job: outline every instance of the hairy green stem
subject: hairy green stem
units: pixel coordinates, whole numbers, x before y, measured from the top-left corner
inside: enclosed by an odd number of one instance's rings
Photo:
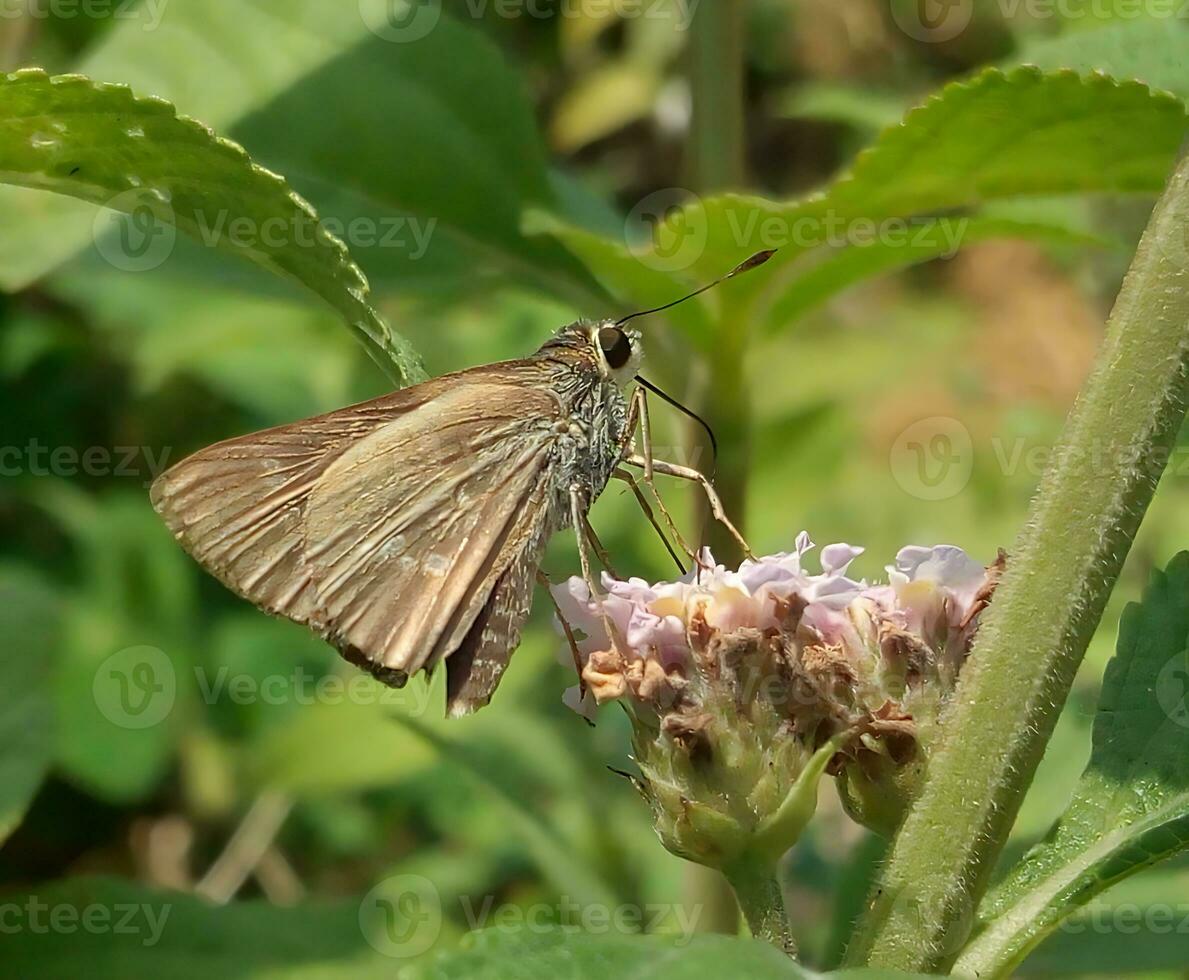
[[[974,921],[974,912],[1065,700],[1073,678],[1170,453],[1189,400],[1189,253],[1189,165],[1182,162],[1156,208],[1114,309],[1099,360],[1072,413],[963,675],[917,802],[894,840],[889,862],[848,952],[848,963],[912,970],[942,969],[956,958]]]
[[[761,863],[741,862],[724,869],[724,873],[734,892],[745,920],[753,937],[770,943],[782,949],[791,957],[796,956],[796,946],[790,930],[781,887],[776,868]]]

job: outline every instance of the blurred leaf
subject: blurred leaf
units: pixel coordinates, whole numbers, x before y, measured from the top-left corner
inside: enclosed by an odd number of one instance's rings
[[[8,914],[4,947],[5,971],[32,980],[84,975],[93,980],[123,980],[135,976],[151,976],[160,980],[190,980],[197,976],[283,980],[353,980],[391,978],[396,960],[380,956],[368,944],[359,923],[360,907],[354,900],[283,909],[260,901],[215,906],[188,894],[152,891],[128,882],[107,878],[80,878],[55,883],[30,894],[7,897],[5,908],[19,912]]]
[[[1164,970],[1179,979],[1189,958],[1189,910],[1184,899],[1189,890],[1189,872],[1154,869],[1121,883],[1061,923],[1015,971],[1016,976],[1108,976],[1113,977]]]
[[[822,81],[807,81],[790,91],[779,103],[778,112],[789,117],[844,123],[873,136],[879,131],[900,121],[906,109],[906,97],[881,91]]]
[[[557,209],[546,157],[523,83],[495,46],[478,31],[444,14],[428,34],[408,43],[392,43],[377,38],[302,80],[259,112],[243,120],[232,131],[253,153],[319,201],[330,187],[355,195],[375,221],[403,221],[383,261],[415,266],[440,250],[469,259],[468,280],[475,269],[493,266],[506,278],[587,306],[600,296],[583,267],[555,243],[522,233],[521,215],[527,208]]]
[[[1102,239],[1074,229],[1033,221],[1018,221],[1004,218],[975,216],[968,218],[923,219],[905,227],[903,234],[838,249],[821,248],[812,253],[816,264],[791,280],[768,312],[765,329],[777,331],[847,288],[885,273],[941,257],[949,257],[961,248],[981,241],[1010,238],[1068,245],[1102,244]]]
[[[1077,908],[1114,883],[1189,847],[1189,552],[1181,552],[1163,573],[1155,572],[1141,602],[1128,605],[1120,624],[1117,654],[1108,666],[1093,731],[1093,751],[1070,807],[1044,843],[1033,849],[1002,885],[989,895],[979,913],[989,924],[959,961],[958,970],[988,963],[1013,964]]]
[[[241,0],[233,9],[203,0],[184,3],[141,3],[131,17],[123,8],[115,25],[75,69],[98,80],[126,83],[136,91],[175,103],[188,115],[223,131],[239,118],[274,98],[302,76],[371,36],[369,24],[381,23],[389,10],[398,15],[390,0],[358,0],[347,13],[321,0]],[[94,207],[76,201],[36,195],[22,189],[0,188],[0,281],[9,291],[28,285],[86,246],[95,214]],[[255,43],[258,37],[267,37],[268,44]]]
[[[367,282],[339,239],[327,233],[308,204],[295,195],[280,178],[254,165],[243,150],[189,119],[176,116],[172,106],[158,99],[134,97],[128,89],[72,76],[50,78],[38,70],[10,74],[0,85],[3,100],[0,112],[0,174],[6,182],[56,191],[129,213],[130,219],[119,219],[119,239],[101,239],[97,245],[115,266],[131,271],[161,265],[171,249],[175,226],[207,242],[229,249],[306,285],[342,314],[380,366],[399,384],[423,377],[417,357],[367,302]]]
[[[248,777],[258,785],[299,795],[317,796],[392,785],[432,765],[436,754],[419,740],[392,723],[391,704],[403,704],[416,711],[410,700],[428,692],[415,678],[402,692],[384,687],[365,674],[352,670],[349,675],[325,679],[303,697],[307,702],[288,724],[269,727],[247,750]]]
[[[186,637],[190,634],[193,580],[186,557],[140,498],[120,495],[97,501],[66,485],[54,484],[41,488],[41,505],[72,533],[80,571],[78,585],[66,592],[63,614],[63,640],[54,689],[57,716],[56,763],[65,775],[101,799],[125,803],[147,795],[167,770],[183,726],[190,692]]]
[[[821,975],[799,966],[774,947],[758,940],[712,935],[697,935],[676,941],[640,936],[589,935],[561,928],[533,930],[531,934],[495,929],[469,934],[461,950],[411,967],[410,980],[554,980],[563,976],[573,980],[605,980],[609,977],[638,979],[680,977],[684,980],[714,980],[726,976],[739,976],[754,980],[807,980],[826,976],[840,980],[900,980],[912,975],[884,970],[851,970]]]
[[[464,772],[490,793],[493,801],[498,801],[511,830],[522,837],[525,848],[537,861],[542,871],[559,889],[579,903],[612,906],[617,900],[612,890],[592,867],[588,867],[560,837],[556,832],[505,777],[503,768],[484,760],[484,754],[499,750],[499,744],[489,740],[478,749],[464,748],[460,743],[444,738],[413,718],[395,719],[410,733],[421,739],[446,763]],[[522,732],[520,737],[532,739],[531,733]]]
[[[1094,29],[1063,34],[1056,37],[1036,40],[1026,43],[1013,58],[1013,62],[1034,65],[1045,70],[1072,69],[1082,74],[1099,71],[1118,79],[1135,79],[1153,88],[1170,92],[1183,100],[1189,100],[1189,61],[1185,56],[1189,41],[1189,28],[1181,18],[1161,18],[1117,22]]]
[[[87,311],[91,324],[110,335],[113,346],[132,364],[135,392],[156,392],[180,374],[202,380],[211,391],[245,408],[265,424],[285,422],[341,407],[353,400],[352,382],[359,364],[358,349],[329,310],[278,298],[254,296],[170,277],[151,275],[114,275],[110,268],[83,271],[76,263],[53,275],[51,291]]]
[[[623,61],[607,65],[586,75],[574,86],[564,93],[555,110],[551,126],[552,143],[560,152],[571,153],[622,128],[628,124],[650,113],[663,80],[654,71],[637,63]]]
[[[5,639],[0,651],[0,845],[13,832],[41,783],[53,755],[53,710],[48,681],[58,642],[59,605],[52,589],[26,572],[11,567],[0,567],[0,633]]]

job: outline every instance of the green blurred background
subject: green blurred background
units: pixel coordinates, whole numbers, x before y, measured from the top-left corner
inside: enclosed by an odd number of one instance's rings
[[[559,664],[546,601],[538,595],[531,626],[490,709],[447,725],[438,680],[377,701],[314,681],[355,674],[302,628],[266,618],[203,575],[172,541],[149,507],[146,486],[161,465],[220,439],[342,406],[386,391],[387,382],[332,312],[250,267],[184,240],[152,271],[118,269],[89,235],[94,209],[61,216],[37,192],[21,192],[0,235],[8,291],[0,299],[1,447],[12,447],[0,485],[0,629],[10,649],[47,672],[46,696],[13,732],[50,770],[21,825],[0,849],[0,889],[18,890],[61,877],[101,873],[214,897],[351,907],[380,880],[410,874],[430,880],[442,898],[444,947],[469,927],[466,908],[594,903],[699,907],[698,928],[735,930],[735,914],[718,881],[663,851],[630,784],[606,767],[630,768],[626,723],[612,708],[591,729],[560,704],[573,673]],[[909,36],[882,0],[756,0],[731,11],[710,43],[688,30],[689,4],[655,0],[640,17],[622,5],[538,4],[539,15],[501,16],[495,4],[446,4],[506,103],[486,121],[494,150],[432,135],[435,93],[459,73],[474,83],[472,55],[410,63],[409,47],[362,30],[329,60],[311,59],[303,5],[172,0],[157,27],[112,16],[27,15],[0,20],[0,68],[77,69],[148,92],[163,71],[180,110],[209,119],[333,218],[368,218],[400,242],[345,234],[384,311],[434,374],[532,352],[559,324],[620,309],[560,254],[534,264],[533,242],[507,248],[459,233],[451,216],[531,206],[542,178],[573,220],[622,239],[626,217],[655,191],[748,189],[776,199],[801,195],[828,180],[885,126],[945,82],[986,64],[1019,62],[1034,44],[1075,32],[1113,28],[1074,3],[1060,16],[1008,15],[1002,4],[975,6],[973,27],[940,43]],[[1052,442],[1093,358],[1105,319],[1152,201],[1138,197],[1032,201],[1030,208],[1099,235],[1096,247],[997,240],[852,288],[748,347],[733,398],[745,399],[750,456],[726,475],[756,552],[785,551],[802,528],[821,544],[842,540],[867,547],[857,570],[875,578],[902,544],[956,543],[986,561],[1015,538]],[[1020,820],[1014,853],[1043,833],[1064,804],[1089,752],[1089,724],[1122,606],[1189,538],[1189,457],[1175,460],[1148,516]],[[880,846],[845,818],[827,786],[821,811],[788,867],[793,911],[811,963],[832,963]],[[163,651],[175,687],[160,719],[136,725],[97,693],[97,673],[143,646]],[[592,516],[620,570],[651,578],[672,573],[633,502],[613,487]],[[648,326],[653,378],[693,405],[712,402],[717,372],[662,320]],[[962,476],[935,495],[912,468],[906,446],[944,434]],[[654,406],[657,444],[704,466],[708,458],[679,417]],[[690,129],[692,98],[727,101],[709,138]],[[1129,888],[1185,895],[1189,877],[1174,867]],[[260,860],[228,878],[226,848],[247,835]],[[556,579],[577,568],[571,543],[558,539],[544,567]],[[694,499],[679,485],[668,492],[691,535],[703,519]],[[432,188],[412,215],[384,186]],[[113,35],[141,29],[137,59],[112,54]],[[223,43],[194,44],[187,19]],[[254,75],[258,59],[272,66],[267,86]]]

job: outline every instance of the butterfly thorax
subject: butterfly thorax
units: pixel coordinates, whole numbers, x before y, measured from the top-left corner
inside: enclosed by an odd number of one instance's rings
[[[578,485],[588,504],[600,495],[622,457],[624,436],[629,416],[628,402],[622,387],[609,371],[592,339],[597,326],[587,321],[580,321],[564,328],[540,348],[533,360],[545,370],[549,388],[557,395],[563,407],[554,451],[556,464],[553,490],[559,499],[558,512],[564,517],[563,526],[568,523],[570,486]]]

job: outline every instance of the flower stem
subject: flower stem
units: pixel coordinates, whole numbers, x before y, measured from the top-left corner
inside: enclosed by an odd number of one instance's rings
[[[724,869],[724,874],[733,889],[746,922],[753,937],[770,943],[785,951],[791,957],[796,957],[796,945],[792,935],[784,905],[783,895],[776,867],[752,861],[741,861]]]
[[[1065,700],[1073,678],[1170,453],[1189,402],[1189,276],[1185,229],[1189,227],[1189,164],[1183,160],[1156,207],[1111,317],[1101,356],[1074,409],[964,672],[917,802],[894,841],[887,867],[848,952],[847,962],[912,971],[943,968],[954,960],[974,923],[974,912]]]

